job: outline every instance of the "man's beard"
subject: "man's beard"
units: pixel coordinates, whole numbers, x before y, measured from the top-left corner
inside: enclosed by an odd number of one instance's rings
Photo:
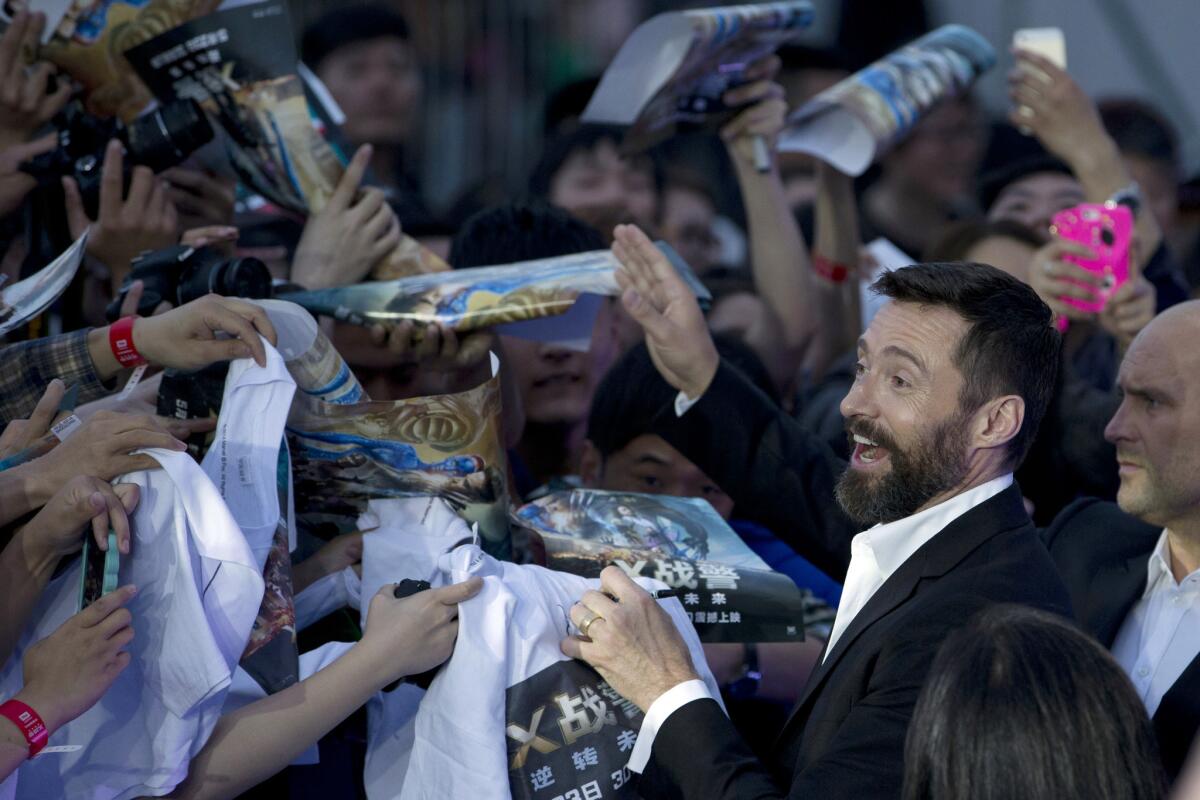
[[[960,483],[968,471],[966,448],[969,415],[960,412],[935,427],[907,451],[900,450],[894,441],[881,430],[863,421],[847,421],[847,431],[852,436],[856,433],[887,449],[890,468],[881,476],[876,476],[848,467],[836,486],[836,499],[847,515],[864,526],[889,523],[910,516],[931,499]]]

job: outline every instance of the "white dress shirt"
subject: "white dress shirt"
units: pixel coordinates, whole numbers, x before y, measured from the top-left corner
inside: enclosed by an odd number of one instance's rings
[[[827,655],[841,634],[879,588],[909,557],[955,519],[1009,487],[1013,481],[1013,475],[1008,473],[971,489],[935,506],[906,518],[884,525],[878,525],[855,536],[851,545],[851,559],[841,601],[826,650]],[[649,759],[654,738],[665,720],[680,707],[695,700],[712,697],[700,681],[689,681],[678,685],[655,700],[648,709],[629,763],[629,769],[641,773]]]
[[[1192,573],[1181,582],[1176,582],[1171,568],[1168,535],[1164,530],[1147,564],[1148,579],[1145,591],[1123,622],[1112,648],[1113,655],[1130,677],[1150,716],[1154,715],[1164,695],[1200,652],[1200,569]]]

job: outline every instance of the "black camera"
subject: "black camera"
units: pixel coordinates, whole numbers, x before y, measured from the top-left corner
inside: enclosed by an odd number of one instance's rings
[[[162,250],[146,252],[134,260],[118,295],[105,310],[110,322],[118,318],[121,306],[133,282],[140,279],[145,286],[136,314],[149,317],[161,302],[166,301],[177,307],[211,293],[225,296],[258,299],[271,297],[272,280],[269,270],[262,261],[254,258],[225,258],[211,248],[176,245]]]
[[[127,124],[90,115],[77,100],[70,103],[55,117],[59,145],[53,150],[35,157],[21,166],[22,170],[36,178],[41,185],[55,184],[63,177],[73,177],[78,184],[86,212],[94,219],[97,213],[104,152],[108,142],[115,137],[125,145],[124,185],[127,192],[133,166],[143,165],[158,173],[177,165],[199,148],[213,139],[214,133],[209,120],[197,103],[191,100],[177,100],[165,104]]]

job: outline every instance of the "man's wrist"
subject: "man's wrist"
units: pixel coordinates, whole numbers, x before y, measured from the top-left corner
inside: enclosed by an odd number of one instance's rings
[[[714,350],[711,359],[707,359],[698,372],[696,379],[679,388],[692,402],[701,398],[708,390],[714,380],[719,367],[720,361]]]

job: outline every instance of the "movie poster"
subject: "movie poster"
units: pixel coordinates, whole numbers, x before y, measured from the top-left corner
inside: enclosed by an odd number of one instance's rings
[[[505,703],[510,789],[513,800],[551,800],[555,798],[588,798],[592,800],[612,800],[638,797],[627,764],[643,721],[643,712],[609,686],[594,669],[580,661],[559,661],[507,689]]]
[[[678,591],[681,604],[703,642],[801,641],[814,609],[788,576],[772,571],[704,500],[700,499],[581,489],[550,494],[514,511],[514,521],[539,536],[545,564],[548,568],[596,579],[604,568],[615,564],[631,577],[653,578]]]
[[[37,56],[55,64],[84,86],[87,111],[102,117],[116,116],[127,121],[144,111],[152,98],[124,58],[124,51],[175,27],[187,20],[210,13],[219,6],[221,0],[72,0]],[[9,2],[12,11],[29,3]]]
[[[629,152],[640,152],[686,129],[717,129],[742,109],[726,107],[721,95],[745,81],[746,68],[797,38],[813,19],[813,6],[806,0],[793,0],[661,13],[639,26],[624,44],[605,73],[582,117],[583,121],[631,125],[622,146]]]
[[[230,162],[241,181],[273,203],[298,214],[316,213],[323,209],[344,171],[342,160],[322,134],[307,102],[303,83],[297,75],[298,64],[286,2],[271,0],[226,9],[191,21],[130,49],[125,56],[161,103],[182,97],[200,102],[222,134]],[[443,260],[405,234],[398,245],[375,269],[372,276],[379,280],[449,269]]]
[[[618,264],[610,250],[600,250],[502,265],[472,268],[286,295],[286,299],[315,313],[355,324],[414,322],[423,324],[436,323],[461,332],[564,314],[584,295],[619,295],[615,274]],[[655,243],[702,301],[711,297],[682,259],[666,242]]]
[[[816,96],[790,115],[779,142],[779,150],[805,152],[823,159],[848,175],[860,175],[878,155],[899,141],[937,101],[966,92],[977,77],[994,65],[997,56],[991,45],[972,29],[959,25],[946,25],[895,51]]]
[[[437,495],[468,522],[477,523],[485,551],[502,559],[510,553],[506,480],[507,464],[500,431],[501,396],[498,359],[492,356],[493,378],[465,393],[406,399],[392,402],[329,403],[297,392],[287,428],[292,457],[297,520],[307,531],[326,540],[356,529],[356,521],[373,498]]]

